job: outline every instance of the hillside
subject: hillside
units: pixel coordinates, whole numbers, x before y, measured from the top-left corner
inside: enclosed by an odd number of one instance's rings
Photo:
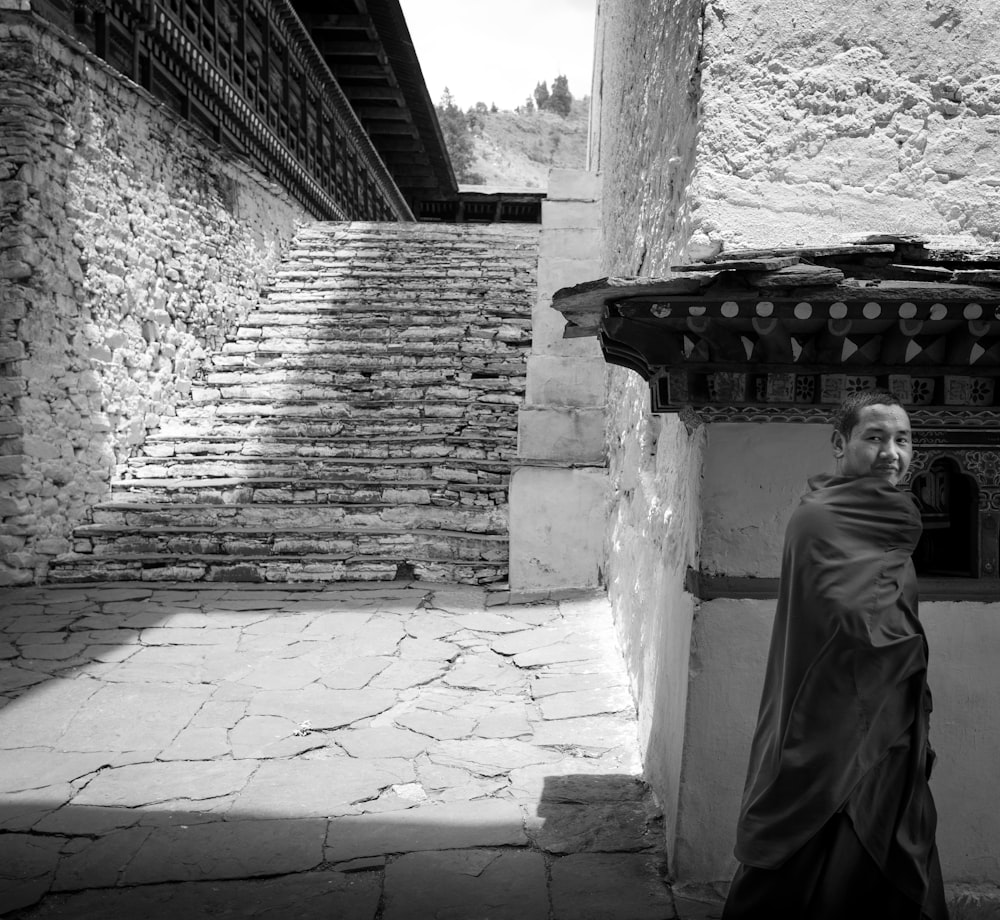
[[[519,113],[510,111],[478,112],[470,116],[473,154],[465,184],[528,188],[546,188],[549,169],[553,167],[585,168],[586,160],[589,98],[574,101],[572,113],[565,118],[552,112],[540,111]]]

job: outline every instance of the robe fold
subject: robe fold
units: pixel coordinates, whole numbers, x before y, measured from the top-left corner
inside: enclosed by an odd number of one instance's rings
[[[944,917],[935,844],[936,812],[927,782],[932,756],[928,743],[928,720],[932,702],[926,681],[927,645],[917,614],[916,578],[911,556],[921,532],[920,515],[912,496],[879,477],[852,478],[815,476],[787,527],[778,600],[762,697],[737,832],[736,858],[746,866],[776,870],[813,838],[840,812],[850,818],[859,840],[886,878],[930,918]]]

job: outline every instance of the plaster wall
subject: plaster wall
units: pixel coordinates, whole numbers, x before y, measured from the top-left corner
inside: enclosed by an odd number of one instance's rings
[[[719,599],[699,603],[692,628],[688,705],[676,849],[676,872],[685,882],[727,882],[736,867],[732,852],[751,739],[756,719],[775,604],[773,600]],[[1000,752],[1000,730],[993,715],[1000,695],[1000,674],[995,665],[1000,649],[1000,604],[961,602],[923,602],[921,612],[931,650],[931,681],[935,704],[931,738],[939,754],[933,785],[940,816],[939,843],[946,882],[993,883],[1000,881],[1000,818],[990,804]],[[784,528],[811,474],[832,470],[828,425],[772,424],[722,424],[707,426],[702,485],[702,568],[710,574],[774,578],[779,574]]]
[[[729,882],[736,865],[732,852],[751,739],[756,719],[775,601],[719,599],[702,603],[694,620],[688,710],[691,729],[685,743],[684,783],[677,841],[677,873],[685,882]],[[997,764],[1000,760],[1000,729],[995,716],[1000,690],[1000,671],[996,668],[1000,647],[1000,617],[997,605],[966,602],[924,602],[920,609],[931,652],[929,677],[934,696],[931,736],[938,757],[931,783],[939,815],[938,842],[945,881],[952,887],[959,883],[994,884],[1000,883],[1000,817],[993,805]]]
[[[699,511],[699,478],[703,440],[699,432],[689,432],[675,416],[650,416],[647,388],[634,374],[615,372],[610,396],[610,476],[612,500],[607,543],[609,594],[637,705],[645,777],[657,794],[663,810],[669,858],[676,826],[687,703],[689,646],[695,599],[685,589],[686,570],[695,564]]]
[[[893,232],[966,236],[982,243],[1000,237],[996,149],[1000,128],[1000,41],[994,28],[1000,1],[851,0],[833,5],[821,0],[651,0],[647,3],[599,0],[589,157],[603,178],[603,276],[667,276],[672,264],[730,248],[838,241],[854,233]],[[755,655],[749,630],[705,632],[694,621],[695,602],[682,588],[687,566],[715,574],[776,577],[784,525],[809,475],[829,468],[828,433],[823,426],[762,425],[760,438],[751,426],[688,431],[676,417],[651,418],[646,385],[634,374],[614,369],[609,388],[609,454],[611,493],[608,545],[608,585],[635,687],[646,746],[646,773],[663,801],[669,847],[678,828],[677,863],[695,867],[718,850],[719,838],[706,839],[698,829],[696,798],[712,804],[715,790],[699,788],[723,726],[731,723],[729,692],[692,698],[684,736],[689,635],[695,638],[690,687],[703,689],[714,666],[740,673],[742,661]],[[678,744],[687,745],[681,790]],[[668,519],[652,512],[656,507],[674,509]]]
[[[591,117],[590,147],[591,169],[601,172],[603,184],[604,267],[608,273],[625,276],[664,274],[673,260],[689,253],[693,199],[687,193],[697,156],[703,3],[699,0],[647,0],[641,4],[625,0],[598,0],[595,36],[594,104]]]
[[[0,214],[4,231],[0,237],[0,360],[3,364],[0,415],[0,585],[43,579],[51,558],[72,548],[72,531],[94,503],[106,497],[114,470],[187,392],[206,352],[219,347],[256,301],[257,293],[305,214],[282,191],[221,149],[57,30],[28,14],[0,10],[0,111]]]
[[[845,0],[832,5],[826,0],[709,0],[705,8],[701,84],[701,127],[697,142],[697,166],[691,188],[694,233],[699,241],[728,247],[839,241],[846,235],[876,231],[930,234],[968,234],[982,241],[1000,238],[1000,179],[997,174],[997,145],[1000,138],[1000,36],[994,26],[1000,13],[1000,0]]]
[[[775,578],[780,574],[780,561],[786,523],[807,487],[806,479],[815,474],[833,471],[829,425],[772,422],[767,424],[715,424],[707,426],[701,501],[703,525],[700,550],[700,568],[705,574]]]

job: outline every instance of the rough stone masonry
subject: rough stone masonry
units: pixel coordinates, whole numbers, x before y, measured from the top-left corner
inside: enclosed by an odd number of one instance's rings
[[[70,547],[70,534],[93,502],[106,495],[112,471],[190,388],[192,376],[206,352],[217,347],[256,301],[257,293],[305,214],[288,196],[230,157],[139,88],[32,15],[0,9],[0,225],[0,533],[0,584],[27,583],[44,574],[49,559]]]

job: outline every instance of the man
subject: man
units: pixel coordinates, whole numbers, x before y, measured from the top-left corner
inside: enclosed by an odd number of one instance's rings
[[[896,920],[944,920],[947,914],[935,841],[936,814],[927,781],[934,756],[927,741],[930,695],[926,685],[927,645],[917,614],[916,578],[911,557],[921,532],[920,515],[910,492],[898,489],[913,456],[908,415],[893,394],[878,389],[848,396],[835,415],[832,442],[837,473],[814,477],[787,527],[778,600],[757,727],[753,740],[735,850],[739,863],[723,914],[724,920]]]

